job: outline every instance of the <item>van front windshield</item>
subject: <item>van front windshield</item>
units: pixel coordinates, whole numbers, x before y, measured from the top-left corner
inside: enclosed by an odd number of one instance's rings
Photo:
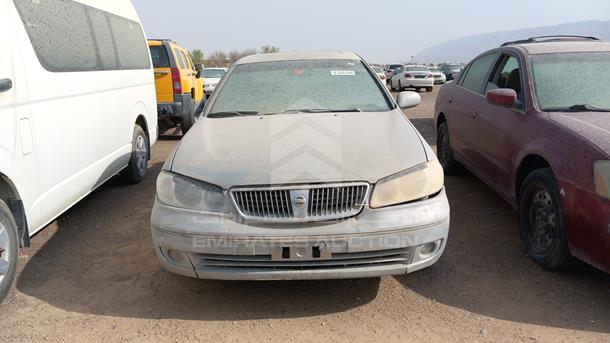
[[[382,91],[376,75],[370,73],[361,61],[353,60],[298,60],[255,63],[235,66],[217,95],[208,114],[210,117],[222,114],[268,114],[314,112],[374,112],[389,111],[392,107],[390,101]]]

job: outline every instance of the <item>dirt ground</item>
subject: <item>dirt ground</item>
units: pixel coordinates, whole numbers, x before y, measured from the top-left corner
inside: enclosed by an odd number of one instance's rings
[[[474,176],[450,177],[446,181],[452,212],[450,237],[445,254],[433,267],[408,276],[357,280],[290,282],[236,282],[202,281],[177,276],[164,271],[154,254],[149,229],[149,217],[154,195],[156,173],[179,140],[169,138],[154,145],[149,177],[143,184],[127,187],[113,179],[66,213],[34,239],[32,248],[23,251],[15,287],[0,310],[0,341],[124,341],[133,342],[224,341],[239,342],[262,341],[307,341],[311,342],[344,341],[465,341],[498,342],[515,341],[538,342],[610,342],[610,276],[584,265],[569,273],[552,273],[543,270],[525,257],[518,233],[515,211]],[[435,93],[422,93],[423,105],[406,112],[427,140],[434,144],[435,132],[432,117]]]

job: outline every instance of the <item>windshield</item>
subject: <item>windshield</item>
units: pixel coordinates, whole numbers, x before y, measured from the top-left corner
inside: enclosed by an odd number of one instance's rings
[[[404,65],[394,64],[392,65],[391,65],[387,68],[391,70],[402,68],[403,66]]]
[[[235,66],[217,95],[208,115],[224,113],[255,114],[272,114],[293,111],[297,112],[312,111],[320,112],[347,111],[387,111],[391,109],[390,103],[378,84],[376,75],[371,75],[362,62],[354,60],[299,60],[256,63]]]
[[[383,70],[381,68],[377,67],[373,67],[373,70],[377,73],[383,73]]]
[[[430,67],[428,68],[430,72],[439,72],[439,68],[435,67]]]
[[[205,78],[222,78],[226,73],[227,72],[223,69],[204,69],[202,76]]]
[[[453,70],[461,70],[462,68],[462,66],[460,65],[450,65],[449,64],[448,69]]]
[[[576,105],[586,105],[610,110],[610,52],[589,52],[587,53],[570,53],[535,55],[531,57],[535,87],[539,107],[544,110],[553,109],[567,109]]]
[[[419,66],[410,66],[405,68],[405,71],[414,72],[427,72],[429,71],[427,67]]]

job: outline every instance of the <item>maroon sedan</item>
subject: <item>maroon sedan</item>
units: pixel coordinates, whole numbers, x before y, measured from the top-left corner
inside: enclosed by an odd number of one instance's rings
[[[505,44],[501,47],[481,54],[466,67],[459,79],[442,87],[436,102],[435,117],[438,134],[438,156],[447,174],[454,174],[464,165],[496,191],[518,210],[520,233],[528,255],[543,266],[550,269],[560,269],[570,266],[574,256],[610,273],[610,44],[591,37],[564,36],[560,37],[541,37]]]

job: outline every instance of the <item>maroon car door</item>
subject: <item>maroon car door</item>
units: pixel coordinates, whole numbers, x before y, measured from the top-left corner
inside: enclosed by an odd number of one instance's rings
[[[478,133],[473,125],[475,119],[479,110],[486,102],[484,95],[484,89],[492,69],[499,57],[499,53],[490,53],[482,56],[474,60],[467,68],[464,74],[459,80],[459,84],[455,85],[453,91],[449,96],[448,101],[449,103],[447,117],[449,127],[451,148],[455,156],[477,173],[479,160],[478,153],[474,145],[473,139]]]
[[[507,197],[511,195],[512,180],[510,176],[513,167],[511,162],[516,151],[515,145],[518,140],[514,137],[520,133],[525,120],[524,107],[524,101],[520,63],[515,55],[503,54],[486,86],[486,91],[501,88],[512,88],[518,95],[517,105],[510,107],[506,107],[490,104],[485,99],[477,102],[477,109],[472,125],[475,132],[471,138],[472,147],[476,154],[475,160],[477,172],[481,178],[488,182],[492,187]]]

